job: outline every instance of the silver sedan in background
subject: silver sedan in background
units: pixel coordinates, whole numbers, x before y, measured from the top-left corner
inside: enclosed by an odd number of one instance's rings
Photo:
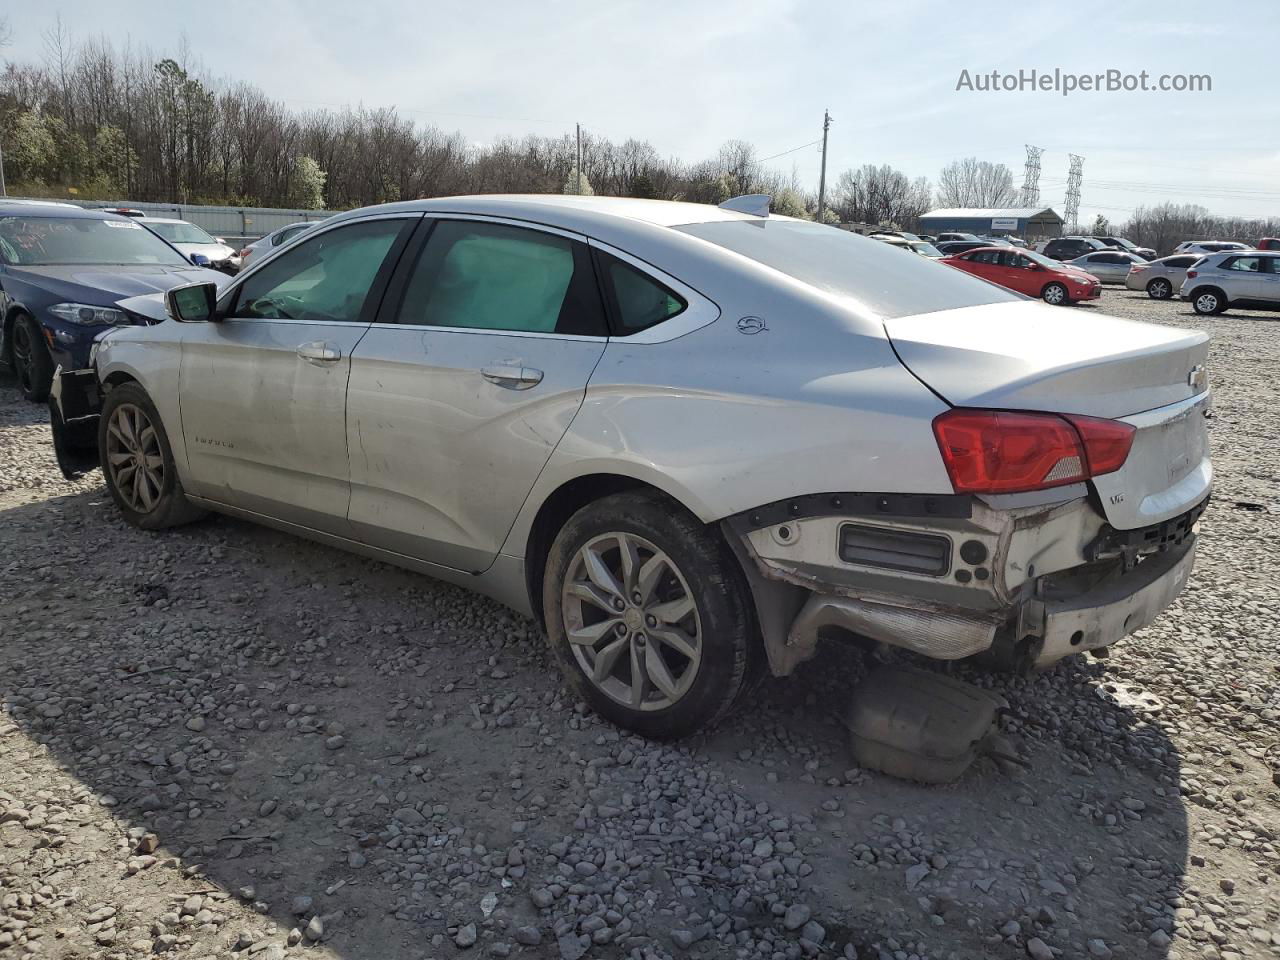
[[[55,399],[55,436],[69,473],[78,450],[102,463],[110,495],[128,523],[154,530],[192,521],[211,510],[274,526],[481,591],[540,621],[568,683],[603,716],[650,737],[679,737],[714,723],[748,693],[761,670],[788,675],[831,633],[947,661],[986,653],[994,663],[1021,669],[1108,646],[1150,622],[1183,590],[1195,558],[1195,525],[1213,485],[1204,425],[1206,334],[1054,309],[945,265],[830,226],[768,214],[768,197],[711,205],[619,198],[546,195],[465,197],[397,203],[338,214],[240,275],[223,292],[201,283],[127,303],[168,322],[112,330],[98,341],[92,368],[62,373]]]
[[[1132,266],[1147,263],[1144,259],[1136,255],[1116,250],[1106,250],[1086,254],[1066,262],[1071,265],[1095,276],[1103,283],[1125,283]]]
[[[256,241],[245,246],[239,252],[241,270],[248,263],[251,257],[261,258],[267,253],[287,243],[298,235],[321,221],[306,221],[295,223],[279,228]]]
[[[1171,298],[1181,287],[1185,279],[1187,269],[1202,258],[1202,254],[1174,254],[1148,262],[1132,264],[1125,280],[1125,284],[1128,289],[1138,291],[1145,290],[1152,299],[1162,300]]]

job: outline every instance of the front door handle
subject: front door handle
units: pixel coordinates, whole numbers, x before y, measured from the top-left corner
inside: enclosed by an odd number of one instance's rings
[[[298,356],[315,365],[325,365],[339,361],[342,357],[342,350],[335,344],[328,341],[313,341],[299,345],[296,351]]]
[[[485,379],[496,384],[510,389],[523,390],[533,387],[543,379],[544,373],[540,370],[527,367],[511,365],[491,365],[481,368],[480,372]]]

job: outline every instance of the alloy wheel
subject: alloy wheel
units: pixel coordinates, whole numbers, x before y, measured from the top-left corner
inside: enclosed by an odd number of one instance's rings
[[[26,323],[19,319],[13,329],[13,340],[12,351],[13,365],[21,387],[25,391],[31,391],[33,387],[35,374],[34,367],[34,346],[31,341],[30,330]]]
[[[1218,303],[1218,298],[1212,294],[1202,294],[1195,300],[1195,305],[1198,310],[1203,313],[1212,313],[1217,309]]]
[[[1171,289],[1171,285],[1166,280],[1155,280],[1150,284],[1149,291],[1155,299],[1165,299],[1170,295]]]
[[[689,692],[702,660],[702,628],[696,601],[684,576],[669,555],[644,538],[629,533],[613,532],[595,537],[580,548],[572,560],[561,592],[565,632],[580,668],[593,685],[616,702],[635,710],[650,711],[668,708]]]
[[[131,403],[123,403],[112,412],[107,430],[106,465],[115,488],[129,508],[139,513],[149,513],[159,505],[162,495],[164,476],[164,462],[156,429],[143,409]]]
[[[1046,302],[1052,305],[1057,305],[1062,303],[1066,297],[1066,292],[1063,287],[1057,284],[1053,284],[1044,291],[1043,297]]]

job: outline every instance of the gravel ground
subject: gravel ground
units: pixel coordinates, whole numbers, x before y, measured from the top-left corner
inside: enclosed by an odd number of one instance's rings
[[[957,674],[1000,690],[1013,706],[1006,728],[1030,769],[979,761],[956,785],[926,789],[855,768],[837,718],[866,664],[834,645],[788,681],[767,681],[755,702],[709,736],[666,747],[621,734],[566,698],[532,623],[447,585],[236,521],[215,519],[157,536],[124,526],[95,475],[71,486],[56,474],[43,411],[0,393],[0,956],[129,958],[151,953],[224,958],[637,957],[1156,957],[1280,957],[1280,453],[1280,317],[1249,313],[1199,321],[1183,306],[1110,289],[1097,310],[1213,330],[1214,450],[1219,480],[1191,586],[1174,608],[1103,661],[1067,662],[1032,679],[992,678],[960,667]]]

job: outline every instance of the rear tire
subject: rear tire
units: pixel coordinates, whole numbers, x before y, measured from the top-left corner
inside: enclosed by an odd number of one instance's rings
[[[171,448],[158,412],[145,391],[136,382],[118,385],[107,393],[99,420],[99,447],[103,475],[110,493],[127,522],[142,529],[158,530],[193,522],[207,513],[187,500],[175,467]]]
[[[1215,315],[1224,312],[1228,306],[1228,302],[1225,296],[1217,289],[1209,288],[1195,291],[1191,298],[1194,311],[1198,314],[1205,315]]]
[[[762,668],[763,655],[749,590],[735,558],[718,535],[676,504],[656,493],[630,492],[606,497],[577,511],[557,534],[546,561],[543,595],[546,627],[551,648],[571,688],[599,714],[619,726],[656,739],[680,739],[710,726],[726,715]]]
[[[1150,298],[1157,300],[1166,300],[1170,298],[1172,294],[1172,284],[1167,278],[1156,278],[1147,283],[1146,290]]]
[[[12,332],[13,339],[11,349],[12,366],[22,393],[26,399],[35,402],[42,402],[47,399],[52,383],[53,363],[39,325],[30,315],[22,314],[16,318]]]
[[[1070,303],[1069,293],[1065,285],[1055,282],[1046,285],[1042,290],[1041,297],[1046,303],[1053,305],[1064,305]]]

